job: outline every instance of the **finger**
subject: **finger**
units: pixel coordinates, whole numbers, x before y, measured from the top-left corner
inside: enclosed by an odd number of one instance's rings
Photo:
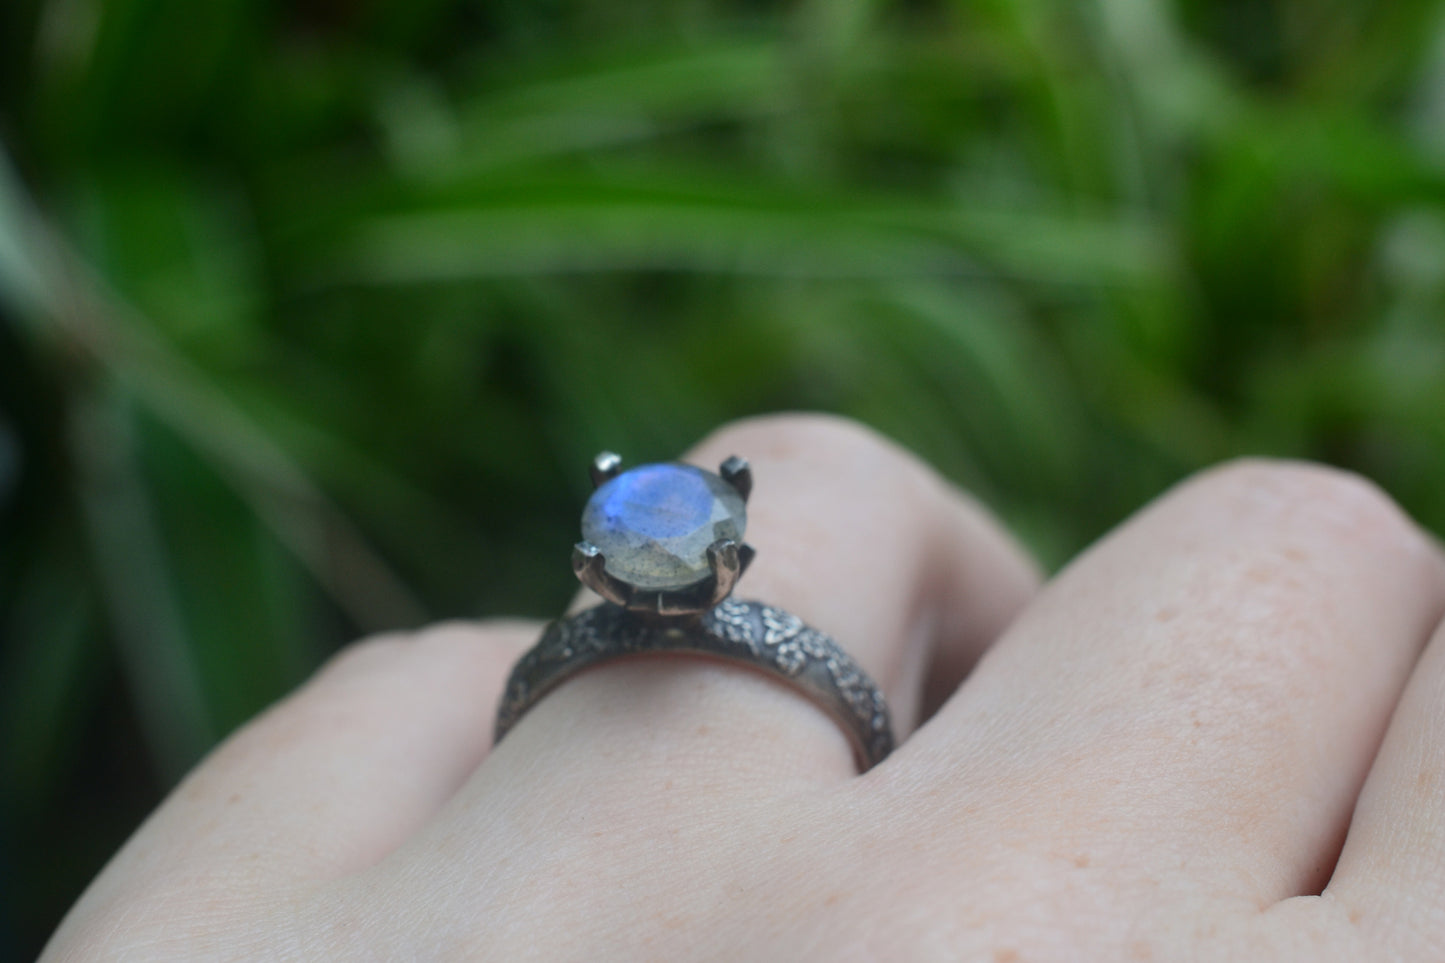
[[[1445,830],[1445,627],[1442,623],[1412,675],[1361,793],[1339,862],[1324,895],[1344,907],[1349,920],[1364,930],[1366,941],[1395,959],[1428,959],[1445,944]]]
[[[220,899],[229,905],[282,884],[336,876],[376,862],[428,819],[469,775],[490,749],[492,718],[510,662],[534,639],[538,627],[522,623],[448,623],[411,635],[395,635],[362,642],[344,651],[301,689],[238,731],[195,769],[119,853],[73,911],[74,925],[104,925],[110,905],[128,905],[136,919],[148,916],[133,909],[135,893],[167,905],[163,919],[186,919],[185,905]]]
[[[950,705],[913,742],[921,763],[937,767],[958,797],[1014,793],[1011,819],[1046,819],[1067,827],[1071,858],[1265,902],[1317,889],[1324,881],[1361,781],[1403,682],[1445,599],[1445,574],[1430,543],[1381,492],[1355,477],[1317,466],[1248,462],[1209,472],[1172,492],[1087,553],[1050,585],[978,667]]]
[[[783,415],[749,421],[719,431],[686,457],[691,463],[714,466],[733,453],[749,459],[756,480],[748,506],[747,540],[759,551],[736,595],[781,606],[837,640],[884,689],[901,733],[911,728],[931,656],[956,673],[1003,627],[1034,590],[1035,568],[980,508],[952,491],[916,459],[867,430],[836,418]],[[526,759],[546,756],[547,768],[575,784],[600,777],[624,782],[649,767],[675,781],[700,768],[714,778],[751,783],[765,772],[784,777],[835,779],[855,772],[848,742],[840,726],[788,686],[759,671],[685,656],[615,661],[572,677],[533,708],[499,748],[493,761],[509,773]]]

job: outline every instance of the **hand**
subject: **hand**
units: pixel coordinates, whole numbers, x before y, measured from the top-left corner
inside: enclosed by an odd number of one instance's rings
[[[746,422],[713,435],[689,459],[707,465],[738,451],[756,470],[748,536],[760,551],[738,594],[779,604],[833,635],[886,689],[903,744],[884,764],[858,777],[843,731],[805,699],[760,672],[688,658],[635,659],[584,672],[544,699],[494,751],[491,717],[510,664],[537,637],[538,625],[453,624],[354,645],[293,695],[238,732],[191,774],[94,882],[49,945],[46,959],[945,960],[1030,960],[1439,960],[1445,941],[1445,705],[1445,566],[1435,545],[1370,484],[1325,467],[1257,462],[1230,464],[1184,483],[1092,548],[1035,596],[1035,568],[992,520],[913,459],[870,433],[832,418],[780,417]]]

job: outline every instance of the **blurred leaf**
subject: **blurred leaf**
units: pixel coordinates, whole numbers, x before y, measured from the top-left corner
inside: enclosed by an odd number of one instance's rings
[[[0,415],[0,513],[3,513],[12,494],[19,481],[22,456],[20,445],[7,421]]]
[[[74,201],[82,251],[89,263],[170,341],[191,353],[223,361],[245,360],[261,350],[257,342],[261,334],[256,318],[266,294],[243,203],[216,184],[197,183],[186,170],[163,169],[154,164],[134,167],[116,164],[91,183],[89,190]]]
[[[62,538],[44,544],[16,579],[16,601],[0,633],[8,642],[0,685],[4,706],[0,760],[4,768],[6,806],[12,813],[33,813],[44,804],[48,790],[60,778],[62,765],[73,757],[73,741],[79,737],[85,705],[99,674],[86,662],[94,658],[96,619],[83,568],[73,553],[62,551]]]
[[[22,187],[0,142],[0,298],[18,319],[55,309],[51,280],[46,277],[46,267],[40,260],[42,252],[35,243],[37,230]]]
[[[986,270],[1021,280],[1065,284],[1136,283],[1157,274],[1165,259],[1161,240],[1143,224],[1021,212],[939,208],[905,202],[867,202],[848,197],[811,197],[797,190],[764,191],[659,170],[644,182],[586,178],[514,184],[500,190],[469,192],[463,202],[439,209],[393,214],[362,221],[340,241],[318,282],[407,283],[503,275],[586,270],[671,269],[789,277],[881,277],[976,274]]]
[[[595,61],[580,73],[574,60],[562,60],[558,74],[540,77],[507,75],[504,85],[471,98],[459,114],[440,105],[431,89],[405,84],[381,101],[385,126],[403,168],[430,178],[451,178],[544,160],[558,155],[655,139],[669,132],[724,120],[758,119],[793,109],[788,99],[787,48],[772,40],[728,40],[695,49],[678,49],[672,45],[653,51],[621,51],[604,60],[589,50],[577,52]]]
[[[141,723],[155,762],[167,779],[176,779],[197,761],[214,738],[213,713],[205,698],[195,662],[194,645],[182,621],[172,567],[156,525],[154,505],[132,456],[130,415],[123,396],[90,399],[77,406],[71,446],[81,473],[82,496],[91,550],[110,621],[141,716]]]

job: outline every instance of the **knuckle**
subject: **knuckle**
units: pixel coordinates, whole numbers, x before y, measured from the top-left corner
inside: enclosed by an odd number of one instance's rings
[[[315,675],[314,682],[346,685],[372,678],[392,678],[426,664],[488,668],[508,665],[533,644],[541,630],[540,623],[524,619],[495,618],[485,620],[447,619],[415,630],[383,634],[362,639],[347,646],[332,656]]]
[[[817,493],[824,489],[836,499],[846,492],[853,497],[870,500],[876,509],[867,519],[855,519],[855,524],[917,532],[917,523],[953,511],[954,494],[931,467],[911,453],[864,424],[834,414],[788,413],[754,417],[727,424],[710,435],[693,453],[690,459],[705,464],[735,454],[745,457],[768,479],[769,494],[753,506],[758,509],[764,501],[780,498],[794,509],[805,500],[812,507],[818,506]],[[807,514],[785,519],[790,528],[801,529]]]
[[[1200,482],[1207,492],[1241,504],[1247,511],[1270,515],[1280,526],[1299,526],[1330,538],[1392,543],[1397,546],[1424,547],[1425,541],[1418,527],[1383,489],[1366,477],[1352,471],[1306,461],[1246,458],[1231,461],[1206,473]]]
[[[429,648],[444,647],[459,640],[474,641],[486,634],[482,623],[458,618],[450,618],[427,625],[408,634],[407,638],[411,647],[424,647]]]
[[[540,624],[531,620],[516,618],[491,618],[479,620],[450,619],[434,623],[410,635],[410,647],[422,652],[425,658],[441,658],[452,664],[459,662],[470,665],[509,665],[535,642],[542,629]]]
[[[333,680],[387,669],[411,646],[412,636],[406,633],[387,633],[365,638],[346,645],[326,660],[316,674],[316,679]]]
[[[821,449],[835,451],[876,453],[880,451],[897,452],[896,446],[870,427],[849,418],[828,413],[791,412],[754,416],[727,423],[710,433],[699,446],[700,450],[711,451],[736,446],[739,454],[762,451],[773,457],[788,457]]]

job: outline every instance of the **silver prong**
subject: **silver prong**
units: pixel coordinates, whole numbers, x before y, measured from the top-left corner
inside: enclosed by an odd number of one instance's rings
[[[714,587],[708,606],[714,606],[728,597],[733,590],[742,571],[742,566],[738,544],[730,539],[720,539],[709,545],[706,551],[708,561],[714,577]]]
[[[591,479],[595,489],[618,475],[621,471],[622,459],[618,454],[608,451],[603,451],[594,458],[590,467]]]
[[[721,463],[719,472],[722,478],[733,486],[740,496],[746,503],[752,488],[752,475],[750,466],[747,460],[737,455],[732,455]]]
[[[628,587],[605,571],[605,558],[599,549],[587,542],[583,541],[576,544],[572,554],[572,566],[575,575],[583,585],[608,601],[618,605],[627,606],[631,593]]]

